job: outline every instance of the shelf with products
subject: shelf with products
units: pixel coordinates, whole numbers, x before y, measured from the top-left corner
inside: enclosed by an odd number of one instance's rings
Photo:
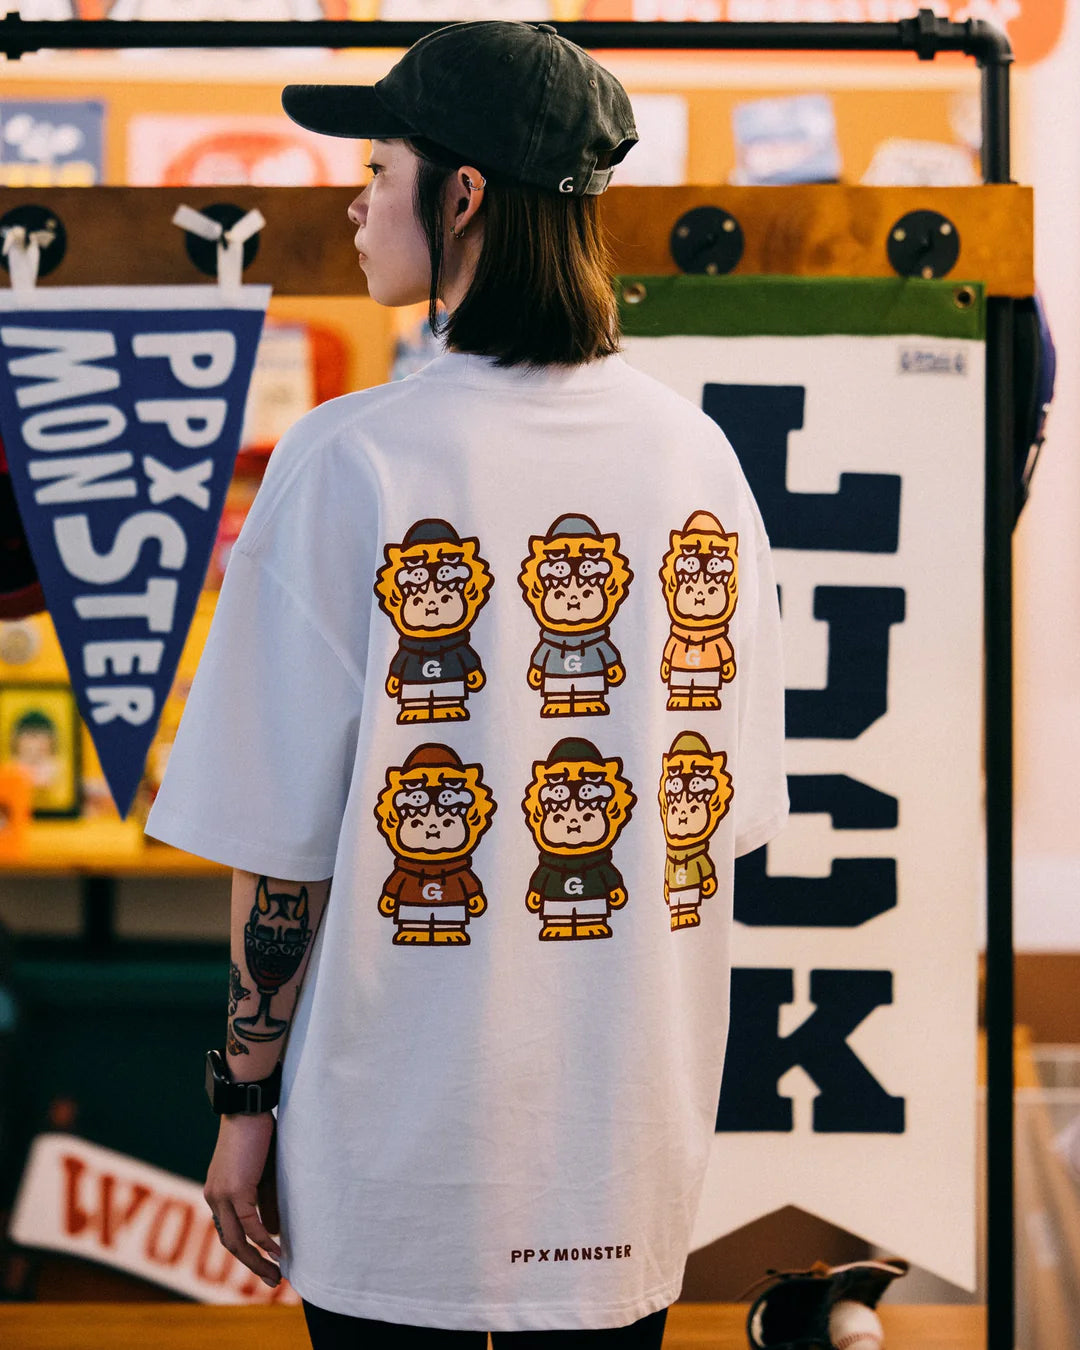
[[[400,53],[382,50],[331,52],[299,49],[288,51],[134,51],[107,53],[40,53],[6,64],[0,119],[7,103],[24,121],[15,138],[0,144],[0,184],[12,187],[97,184],[141,186],[349,186],[362,181],[366,143],[311,134],[289,122],[281,108],[281,88],[288,83],[340,82],[370,84],[385,75]],[[617,51],[601,55],[630,92],[641,139],[616,176],[619,186],[753,182],[754,162],[772,171],[799,170],[808,144],[823,137],[834,145],[843,182],[977,183],[979,99],[977,75],[962,57],[939,56],[933,63],[887,56],[859,61],[819,53],[812,64],[796,53]],[[45,141],[51,153],[33,159]],[[63,148],[81,138],[82,150]]]

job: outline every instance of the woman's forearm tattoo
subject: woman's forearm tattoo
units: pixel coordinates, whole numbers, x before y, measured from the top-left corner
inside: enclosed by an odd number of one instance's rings
[[[267,876],[259,876],[255,900],[244,929],[244,956],[247,973],[259,995],[259,1008],[253,1016],[235,1017],[230,1027],[235,1036],[247,1041],[266,1041],[278,1039],[287,1029],[290,1021],[270,1016],[270,1005],[275,993],[292,979],[301,964],[312,934],[309,922],[308,890],[302,885],[296,894],[280,890],[270,892]],[[251,992],[242,986],[240,972],[234,962],[230,996],[230,1013],[234,1012],[240,998]],[[233,989],[241,991],[234,998]]]

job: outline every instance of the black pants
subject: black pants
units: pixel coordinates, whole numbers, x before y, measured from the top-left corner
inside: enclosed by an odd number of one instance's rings
[[[486,1350],[487,1332],[444,1330],[382,1322],[324,1310],[304,1300],[303,1307],[313,1350]],[[506,1332],[492,1333],[493,1350],[660,1350],[667,1312],[666,1307],[628,1326],[587,1331],[569,1330]]]

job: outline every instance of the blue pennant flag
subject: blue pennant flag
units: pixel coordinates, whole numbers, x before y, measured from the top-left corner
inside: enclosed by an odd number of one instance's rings
[[[0,428],[20,515],[63,652],[78,705],[94,741],[113,798],[122,817],[129,811],[202,587],[240,440],[246,398],[270,288],[251,285],[225,295],[217,286],[52,288],[0,292]]]

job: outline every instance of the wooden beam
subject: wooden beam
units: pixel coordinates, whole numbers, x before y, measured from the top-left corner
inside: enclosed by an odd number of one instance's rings
[[[960,253],[950,278],[985,282],[989,295],[1026,296],[1034,293],[1032,189],[1012,184],[963,188],[877,188],[831,184],[782,187],[681,186],[613,188],[600,199],[603,216],[613,241],[618,272],[667,275],[678,271],[668,245],[676,221],[694,207],[719,206],[737,219],[746,245],[735,273],[841,277],[895,276],[885,251],[890,231],[900,217],[914,210],[935,210],[949,219],[959,235]],[[261,211],[266,218],[256,258],[245,273],[245,281],[271,284],[280,295],[364,295],[367,289],[351,243],[353,230],[345,216],[354,188],[273,188],[269,187],[134,188],[116,187],[3,189],[0,193],[0,215],[27,203],[46,207],[64,224],[68,250],[61,264],[40,285],[189,284],[206,280],[188,259],[182,230],[170,222],[181,203],[199,209],[218,202]]]

